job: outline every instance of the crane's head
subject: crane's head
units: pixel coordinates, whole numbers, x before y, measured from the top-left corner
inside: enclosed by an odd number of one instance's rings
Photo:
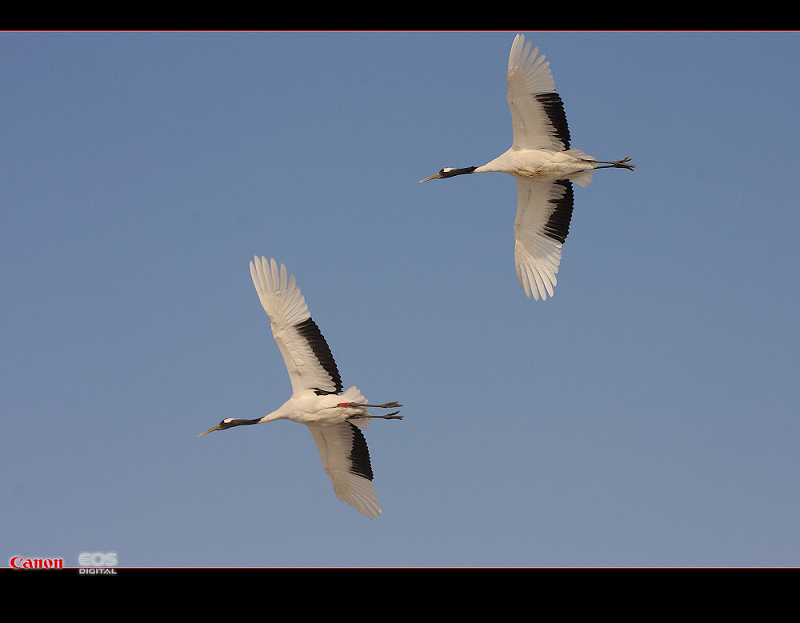
[[[245,419],[225,418],[217,425],[198,435],[201,436],[214,431],[223,430],[237,426],[244,425],[250,425],[258,423],[262,420],[260,419]]]
[[[437,173],[420,181],[420,183],[428,181],[432,179],[439,179],[452,177],[457,175],[473,173],[477,167],[473,166],[472,167],[460,168],[454,168],[446,167],[442,169]]]

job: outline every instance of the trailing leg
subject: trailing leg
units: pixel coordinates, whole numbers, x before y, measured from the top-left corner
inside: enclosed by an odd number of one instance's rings
[[[397,411],[384,415],[373,415],[368,413],[352,415],[347,419],[373,418],[372,419],[378,418],[381,419],[398,419],[402,420],[404,416],[398,415],[399,411]]]
[[[600,164],[607,165],[594,167],[598,169],[603,168],[624,168],[629,170],[633,170],[636,165],[630,164],[626,164],[630,161],[630,157],[623,158],[625,159],[614,161],[594,161]]]

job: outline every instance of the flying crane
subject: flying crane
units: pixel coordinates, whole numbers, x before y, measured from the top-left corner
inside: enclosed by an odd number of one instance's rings
[[[502,172],[515,176],[518,188],[518,205],[514,227],[516,272],[518,281],[528,297],[545,300],[548,294],[552,297],[561,258],[561,248],[567,236],[573,208],[573,182],[585,187],[592,181],[594,169],[607,168],[635,169],[629,158],[615,161],[599,161],[580,150],[570,148],[570,136],[561,98],[556,92],[549,64],[543,55],[537,58],[538,48],[530,49],[532,43],[519,34],[515,37],[509,56],[507,76],[508,91],[507,98],[513,125],[513,142],[510,149],[497,158],[481,166],[461,168],[445,168],[420,182],[479,172]]]
[[[226,418],[200,435],[244,425],[287,419],[307,426],[318,448],[324,469],[331,480],[337,497],[369,518],[380,518],[381,510],[373,482],[373,475],[367,445],[361,429],[367,428],[373,418],[402,419],[397,411],[383,415],[372,415],[367,407],[392,409],[402,407],[399,403],[368,404],[367,400],[354,385],[344,392],[341,378],[328,344],[310,315],[307,305],[293,275],[288,276],[285,265],[278,266],[275,260],[256,257],[250,264],[251,276],[262,305],[270,319],[272,333],[286,364],[293,391],[291,397],[279,409],[260,418],[252,419]]]

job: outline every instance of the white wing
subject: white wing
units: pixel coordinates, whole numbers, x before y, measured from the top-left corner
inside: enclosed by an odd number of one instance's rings
[[[518,281],[529,298],[532,294],[537,301],[540,297],[545,300],[548,294],[552,297],[561,258],[561,247],[567,236],[573,208],[573,194],[571,182],[567,180],[559,180],[549,183],[522,178],[517,178],[518,190],[518,208],[514,227],[515,239],[515,262]]]
[[[524,35],[518,34],[515,38],[510,51],[507,76],[508,90],[507,97],[513,124],[513,149],[535,149],[550,148],[560,151],[568,149],[570,137],[561,99],[556,92],[549,64],[543,55],[537,58],[538,48],[530,50],[531,42],[525,43]]]
[[[372,479],[373,477],[367,445],[363,435],[357,427],[347,421],[336,425],[308,425],[320,454],[325,471],[331,480],[337,497],[363,514],[374,519],[379,518],[381,511]]]
[[[327,342],[310,316],[308,308],[293,275],[287,276],[286,268],[282,263],[279,270],[275,259],[257,258],[250,265],[252,279],[262,305],[270,319],[273,336],[284,358],[294,393],[311,390],[319,394],[338,393],[342,390],[341,378]]]

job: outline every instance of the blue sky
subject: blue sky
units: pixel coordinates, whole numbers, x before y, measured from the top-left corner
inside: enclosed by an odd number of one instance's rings
[[[517,184],[508,175],[486,174],[418,184],[444,166],[480,165],[503,153],[512,143],[504,73],[514,32],[317,33],[0,33],[0,410],[0,565],[14,556],[62,558],[72,566],[81,552],[115,552],[120,566],[778,566],[800,561],[800,392],[799,181],[800,40],[796,33],[670,33],[538,32],[520,29],[548,57],[570,124],[573,145],[604,161],[630,156],[638,169],[600,171],[588,188],[575,188],[575,209],[553,300],[528,300],[516,280],[512,256]],[[383,517],[373,522],[337,500],[307,429],[287,421],[197,437],[224,417],[259,418],[290,396],[288,377],[251,281],[247,262],[256,254],[279,259],[293,272],[349,386],[355,383],[371,401],[401,401],[404,421],[376,421],[367,432]]]

